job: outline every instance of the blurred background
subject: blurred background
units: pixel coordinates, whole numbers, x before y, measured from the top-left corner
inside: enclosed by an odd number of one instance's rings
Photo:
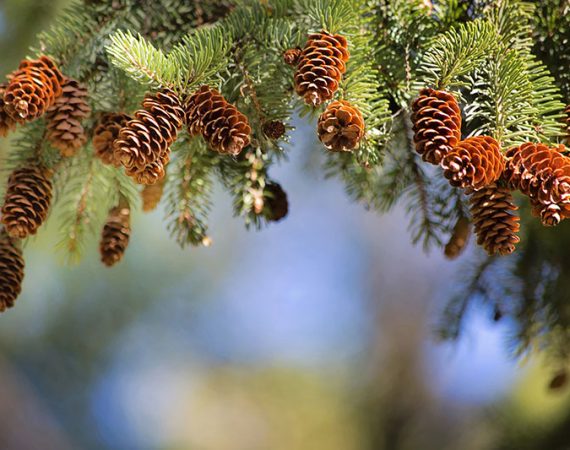
[[[427,255],[411,245],[403,210],[382,217],[348,201],[339,182],[322,178],[321,153],[311,126],[300,122],[290,147],[290,160],[272,174],[288,190],[290,217],[258,233],[245,231],[241,221],[232,217],[231,199],[218,190],[211,218],[212,247],[182,251],[168,237],[160,212],[134,218],[132,239],[125,260],[111,271],[99,264],[96,238],[79,266],[67,267],[53,245],[58,241],[57,221],[52,221],[26,247],[27,270],[24,290],[16,308],[0,318],[0,449],[186,449],[209,450],[399,450],[570,449],[570,398],[565,390],[548,388],[552,375],[538,356],[516,361],[508,351],[509,321],[497,322],[496,311],[473,307],[468,311],[461,341],[450,343],[437,341],[438,317],[463,266],[436,253]],[[67,0],[0,0],[0,76],[9,73],[26,54],[38,31],[48,26]]]

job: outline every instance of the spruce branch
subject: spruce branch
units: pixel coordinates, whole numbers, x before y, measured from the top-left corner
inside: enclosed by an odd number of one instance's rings
[[[174,62],[165,55],[162,50],[156,48],[149,42],[140,35],[135,36],[130,31],[124,32],[119,30],[110,37],[111,44],[106,48],[111,61],[114,65],[142,84],[146,84],[156,88],[166,87],[173,88],[179,79],[180,73]]]
[[[185,138],[178,141],[177,146],[177,158],[169,167],[166,186],[166,213],[167,227],[172,236],[183,249],[188,245],[207,245],[208,240],[207,229],[207,218],[210,208],[212,185],[212,171],[218,157],[207,148],[204,142],[197,138],[189,140]]]
[[[494,52],[498,44],[497,34],[494,26],[486,21],[479,19],[456,27],[444,34],[435,38],[433,44],[424,57],[420,69],[426,84],[435,86],[439,89],[444,89],[453,84],[460,84],[460,78],[468,74],[482,63],[490,53]]]

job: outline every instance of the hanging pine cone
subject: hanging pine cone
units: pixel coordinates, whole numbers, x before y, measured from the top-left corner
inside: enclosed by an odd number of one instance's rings
[[[461,113],[458,103],[452,94],[427,88],[420,91],[419,97],[412,103],[412,120],[416,150],[422,157],[424,161],[437,165],[441,162],[442,158],[454,148],[461,141]]]
[[[86,143],[87,139],[84,129],[82,125],[82,120],[89,116],[91,110],[86,100],[88,95],[87,89],[77,81],[66,77],[63,83],[62,88],[62,93],[55,101],[54,105],[49,108],[47,112],[47,138],[53,146],[57,148],[63,157],[71,157]]]
[[[287,195],[281,186],[277,183],[270,182],[266,185],[264,193],[264,207],[267,220],[277,222],[285,218],[288,213],[289,207]]]
[[[323,114],[319,117],[318,124],[318,135],[320,140],[325,146],[328,149],[335,152],[346,151],[350,151],[356,148],[363,137],[365,133],[365,124],[361,112],[347,101],[341,100],[329,104]]]
[[[132,117],[126,114],[109,112],[102,114],[93,133],[93,144],[95,155],[101,159],[105,164],[112,165],[116,167],[120,167],[120,162],[115,160],[114,147],[114,141],[118,138],[121,128],[125,127]]]
[[[473,193],[470,199],[470,209],[475,233],[477,237],[477,243],[482,246],[491,255],[507,255],[515,251],[515,246],[520,240],[517,234],[520,228],[519,218],[511,212],[518,210],[514,202],[511,192],[507,187],[502,187],[496,184],[493,184]]]
[[[284,123],[278,120],[273,121],[265,122],[262,127],[263,133],[269,138],[273,140],[277,140],[281,138],[286,132],[286,128]]]
[[[512,189],[517,189],[530,198],[534,214],[540,218],[545,226],[556,226],[564,219],[570,217],[570,158],[562,154],[566,151],[564,145],[557,148],[550,148],[543,144],[526,143],[520,146],[509,149],[506,154],[508,160],[504,175]]]
[[[553,376],[550,381],[548,387],[549,391],[560,391],[566,388],[568,384],[568,372],[564,369],[562,369]]]
[[[130,209],[125,206],[118,206],[111,210],[103,229],[100,244],[101,261],[108,267],[113,266],[123,258],[129,242],[131,230],[130,227]]]
[[[162,198],[164,191],[166,179],[164,176],[161,180],[154,184],[145,186],[141,192],[141,196],[143,205],[143,212],[150,212],[156,209]]]
[[[170,145],[174,142],[181,127],[184,113],[177,95],[170,90],[166,89],[154,95],[147,94],[143,102],[143,108],[135,113],[135,118],[120,130],[119,136],[114,145],[114,159],[124,166],[127,174],[132,177],[140,184],[154,184],[164,176],[164,167],[169,162]]]
[[[46,218],[50,207],[52,195],[52,183],[49,179],[50,175],[46,169],[36,166],[30,166],[17,169],[10,175],[2,209],[2,222],[9,235],[16,238],[24,238],[35,234]]]
[[[487,136],[477,136],[462,141],[442,158],[441,165],[444,170],[444,175],[450,182],[452,186],[470,190],[478,190],[498,180],[501,176],[505,167],[505,159],[499,147],[499,143],[491,137]]]
[[[292,66],[297,66],[298,63],[300,59],[302,52],[303,51],[299,48],[293,48],[286,50],[283,55],[284,62],[289,65]]]
[[[16,121],[6,112],[5,107],[4,97],[7,85],[7,83],[2,83],[0,86],[0,137],[5,137],[14,129],[16,125]]]
[[[186,121],[189,132],[192,136],[201,134],[208,143],[212,149],[222,154],[238,155],[242,150],[250,144],[251,129],[247,117],[243,114],[233,105],[227,102],[218,91],[207,86],[203,86],[189,98],[185,106],[186,114]]]
[[[0,312],[4,312],[5,310],[14,306],[15,302],[21,291],[24,274],[24,261],[22,252],[18,243],[1,231],[0,236]]]
[[[346,63],[349,58],[348,44],[346,39],[339,35],[333,35],[325,31],[309,35],[308,41],[299,58],[294,79],[297,94],[304,98],[305,104],[317,106],[328,100],[332,99],[339,86],[346,69]]]
[[[63,77],[51,59],[42,55],[39,60],[25,60],[20,63],[19,69],[8,76],[9,82],[4,96],[5,108],[6,112],[17,122],[24,122],[36,119],[43,115],[54,103],[55,99],[61,95],[62,89]]]
[[[447,259],[453,260],[460,256],[468,244],[470,233],[470,223],[468,219],[464,217],[460,217],[456,223],[452,232],[449,242],[445,245],[444,253]]]

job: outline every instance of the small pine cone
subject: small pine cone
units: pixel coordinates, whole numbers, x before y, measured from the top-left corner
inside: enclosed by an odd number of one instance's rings
[[[269,138],[273,140],[277,140],[281,138],[286,132],[286,128],[284,123],[278,120],[273,121],[265,122],[262,127],[263,133]]]
[[[22,252],[18,243],[4,233],[0,233],[0,312],[4,312],[7,309],[13,307],[17,298],[21,292],[24,275],[24,261]]]
[[[124,166],[127,174],[140,184],[153,184],[164,176],[164,167],[169,162],[170,147],[177,137],[179,130],[182,126],[182,121],[184,113],[177,95],[171,91],[166,89],[154,95],[147,94],[143,102],[143,108],[135,113],[135,118],[120,130],[118,138],[114,145],[114,159]]]
[[[7,83],[2,83],[0,86],[0,137],[5,137],[14,129],[16,125],[16,121],[6,112],[5,107],[4,97],[7,85]]]
[[[506,154],[507,164],[505,171],[505,177],[511,189],[517,189],[530,198],[534,214],[540,218],[545,226],[557,226],[562,220],[570,217],[570,158],[562,154],[566,151],[564,145],[557,148],[550,148],[543,144],[528,143],[509,149]]]
[[[548,388],[551,391],[560,391],[566,388],[568,384],[568,372],[564,369],[562,369],[553,376],[549,383]]]
[[[499,143],[491,137],[487,136],[477,136],[462,141],[442,158],[441,165],[444,170],[444,175],[450,182],[452,186],[470,190],[478,190],[497,181],[501,176],[505,167],[505,159],[499,147]]]
[[[349,58],[348,44],[345,37],[338,35],[333,35],[325,31],[309,35],[308,41],[299,58],[294,79],[297,94],[304,98],[305,103],[312,106],[317,106],[328,100],[332,99],[339,86],[346,69],[346,63]]]
[[[461,141],[461,113],[458,103],[452,94],[427,88],[421,91],[419,96],[412,104],[412,119],[416,150],[422,157],[424,161],[437,165],[441,162],[442,158],[454,148]]]
[[[302,53],[302,49],[298,48],[293,48],[286,50],[283,55],[284,62],[289,65],[292,66],[297,66],[298,63],[300,59]]]
[[[150,212],[156,209],[162,198],[164,191],[166,178],[164,176],[161,180],[154,184],[145,186],[141,192],[141,196],[143,205],[143,212]]]
[[[264,195],[265,217],[270,221],[277,222],[283,219],[287,216],[289,208],[287,194],[279,184],[270,182],[266,185]]]
[[[9,82],[4,97],[6,112],[17,122],[31,121],[40,117],[51,107],[62,92],[62,84],[64,80],[62,75],[51,59],[42,55],[39,60],[25,60],[20,63],[19,69],[8,76]]]
[[[25,238],[36,233],[47,217],[52,199],[52,184],[50,180],[50,175],[46,169],[36,166],[18,168],[10,175],[2,209],[2,221],[9,235],[16,238]]]
[[[111,210],[103,229],[100,244],[101,261],[108,267],[113,266],[123,258],[129,242],[131,232],[130,225],[130,208],[123,206],[118,206]]]
[[[82,120],[89,116],[91,110],[86,100],[88,96],[87,89],[77,81],[69,78],[66,78],[62,86],[62,95],[57,98],[53,106],[48,109],[47,114],[47,138],[60,152],[63,157],[72,157],[87,141],[85,130],[82,125]]]
[[[468,244],[470,233],[470,223],[468,219],[464,217],[460,217],[456,223],[453,230],[449,241],[446,245],[444,251],[446,258],[451,260],[455,259],[461,255]]]
[[[189,98],[185,106],[187,127],[191,135],[201,134],[208,143],[212,149],[222,154],[237,155],[250,144],[251,129],[247,117],[225,99],[218,91],[207,86],[203,86]]]
[[[515,246],[520,240],[517,234],[520,228],[519,218],[511,212],[518,209],[514,202],[511,192],[507,187],[502,187],[495,184],[493,184],[473,193],[470,199],[470,209],[475,233],[477,237],[477,243],[482,246],[491,255],[507,255],[515,251]]]
[[[112,165],[116,167],[120,166],[119,162],[115,160],[114,149],[114,141],[118,138],[120,130],[133,118],[127,114],[119,113],[112,113],[110,112],[102,114],[93,133],[93,145],[96,156],[100,158],[104,164]]]
[[[365,133],[365,123],[361,112],[347,101],[341,100],[329,104],[323,114],[319,117],[318,124],[318,134],[319,138],[326,148],[335,152],[346,151],[350,151],[356,148],[363,137]]]

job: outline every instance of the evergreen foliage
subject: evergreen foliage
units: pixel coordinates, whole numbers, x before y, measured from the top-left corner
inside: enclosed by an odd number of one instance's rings
[[[169,231],[181,246],[208,244],[208,213],[215,179],[232,195],[236,215],[242,216],[247,226],[260,227],[267,221],[256,203],[271,180],[271,166],[284,160],[295,116],[312,120],[323,110],[308,106],[294,93],[293,70],[281,58],[285,49],[304,47],[308,34],[324,30],[347,38],[350,58],[335,98],[348,101],[363,113],[367,133],[355,152],[327,153],[323,159],[326,176],[340,177],[352,198],[376,210],[387,211],[400,203],[407,209],[413,241],[428,249],[445,245],[458,218],[469,216],[464,194],[446,183],[439,168],[425,166],[414,149],[410,104],[422,87],[445,89],[461,100],[464,118],[462,136],[493,135],[504,148],[531,140],[551,145],[564,141],[563,110],[570,101],[570,7],[565,0],[548,0],[537,3],[515,0],[209,0],[189,2],[184,0],[84,0],[67,9],[53,29],[41,34],[29,57],[51,56],[63,72],[88,86],[93,115],[84,126],[90,136],[102,112],[134,113],[146,92],[170,88],[184,101],[204,83],[218,90],[247,117],[252,127],[251,145],[235,158],[211,152],[201,137],[193,137],[183,130],[172,150],[167,179],[165,207]],[[470,299],[485,299],[501,308],[507,303],[520,328],[516,337],[524,350],[538,335],[559,354],[567,341],[567,319],[554,299],[564,288],[568,267],[561,254],[559,261],[549,261],[538,243],[544,241],[543,231],[529,225],[520,254],[506,259],[482,259],[470,265],[475,271],[466,281],[467,291],[451,304],[445,316],[450,336],[456,336]],[[38,160],[53,172],[56,196],[55,214],[60,222],[62,248],[73,257],[99,233],[109,209],[121,199],[133,207],[138,203],[138,187],[118,168],[103,165],[94,155],[90,142],[71,160],[64,158],[45,140],[45,120],[21,126],[4,167],[10,170]],[[264,124],[282,122],[287,132],[277,140],[264,134]],[[542,317],[540,327],[529,317]]]

